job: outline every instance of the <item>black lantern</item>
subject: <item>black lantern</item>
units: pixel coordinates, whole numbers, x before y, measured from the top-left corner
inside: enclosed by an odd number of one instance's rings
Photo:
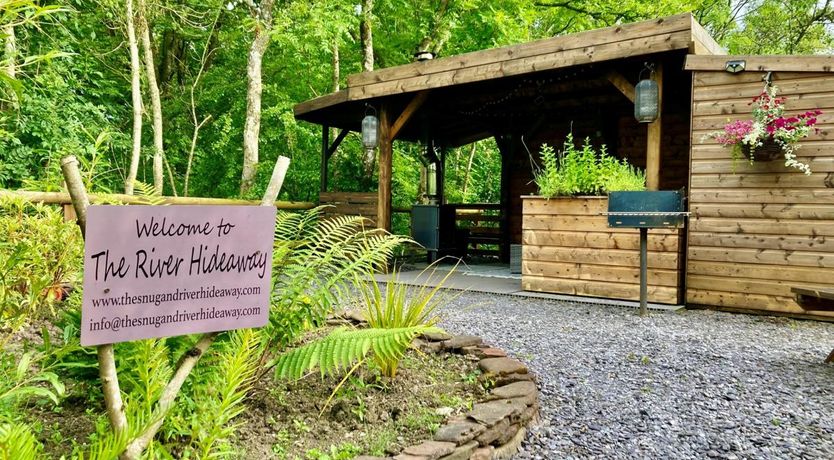
[[[362,121],[362,144],[366,150],[373,150],[378,146],[379,138],[378,134],[379,126],[379,121],[375,114],[367,113],[366,114]],[[367,109],[373,109],[370,105]]]
[[[650,77],[647,79],[641,79],[635,87],[634,116],[639,123],[649,123],[653,122],[657,119],[659,112],[659,88],[657,82],[652,77],[654,73],[652,68],[647,65],[647,69],[650,70]]]

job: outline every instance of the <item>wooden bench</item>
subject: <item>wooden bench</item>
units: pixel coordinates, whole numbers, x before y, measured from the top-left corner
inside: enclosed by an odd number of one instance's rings
[[[792,290],[796,297],[796,301],[803,310],[808,311],[824,311],[829,312],[834,311],[834,290],[820,289],[810,289],[793,287]],[[834,349],[825,360],[826,363],[834,362]]]

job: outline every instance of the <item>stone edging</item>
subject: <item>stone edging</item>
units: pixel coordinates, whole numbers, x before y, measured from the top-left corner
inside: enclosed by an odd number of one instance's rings
[[[535,379],[526,366],[518,360],[507,357],[504,351],[486,345],[480,337],[467,335],[453,336],[443,333],[429,333],[415,340],[415,344],[421,351],[434,353],[449,352],[475,356],[484,378],[495,380],[495,386],[484,400],[474,404],[473,409],[464,415],[447,420],[436,432],[433,440],[426,440],[419,444],[407,447],[392,459],[396,460],[506,460],[516,453],[525,437],[529,425],[538,420],[539,396]],[[392,457],[360,456],[355,460],[388,460]]]

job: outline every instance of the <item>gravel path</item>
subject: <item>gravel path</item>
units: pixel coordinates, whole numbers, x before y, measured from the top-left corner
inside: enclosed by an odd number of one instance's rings
[[[464,293],[446,306],[442,326],[452,332],[476,334],[529,364],[538,377],[541,390],[541,423],[531,431],[516,459],[586,458],[809,458],[834,459],[834,365],[821,364],[834,345],[834,324],[704,311],[686,311],[679,313],[654,313],[643,319],[630,309],[471,293]]]

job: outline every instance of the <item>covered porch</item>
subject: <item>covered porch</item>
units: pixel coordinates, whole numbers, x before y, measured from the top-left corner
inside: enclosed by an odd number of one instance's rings
[[[295,109],[296,118],[322,125],[321,192],[328,193],[329,160],[349,131],[360,132],[362,119],[369,110],[377,112],[379,120],[379,177],[375,218],[378,227],[390,230],[393,211],[409,211],[416,217],[427,203],[415,203],[414,209],[392,209],[392,162],[394,141],[417,143],[436,180],[426,188],[435,192],[428,207],[437,206],[433,223],[438,249],[449,249],[448,254],[458,254],[478,240],[496,244],[500,262],[509,262],[512,245],[549,246],[525,237],[522,196],[536,194],[533,176],[542,143],[559,147],[570,132],[578,140],[588,138],[597,148],[604,143],[613,154],[646,171],[648,189],[679,189],[688,186],[689,166],[692,77],[683,67],[687,54],[720,55],[723,51],[689,13],[675,16],[421,62],[350,76],[347,89],[298,104]],[[500,202],[483,204],[448,203],[443,182],[446,152],[454,148],[493,137],[501,155]],[[645,126],[634,119],[634,86],[639,79],[650,77],[658,81],[661,97],[660,117]],[[457,231],[462,227],[493,228],[492,234]],[[673,247],[683,261],[685,243]],[[340,133],[331,140],[331,128],[337,128]],[[682,282],[675,286],[682,293]]]

